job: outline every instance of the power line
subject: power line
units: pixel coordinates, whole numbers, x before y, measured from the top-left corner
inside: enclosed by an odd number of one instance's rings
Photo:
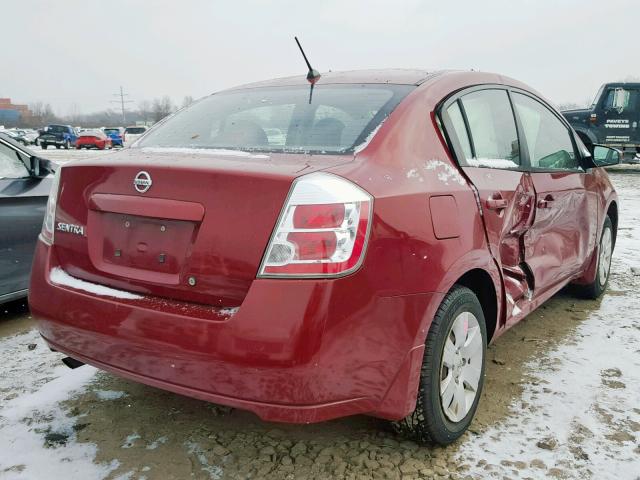
[[[112,95],[121,98],[118,100],[113,100],[109,102],[112,103],[119,103],[121,106],[123,126],[126,126],[126,115],[125,104],[128,103],[133,103],[133,100],[125,100],[125,96],[126,97],[130,95],[125,93],[122,86],[120,86],[120,92]]]

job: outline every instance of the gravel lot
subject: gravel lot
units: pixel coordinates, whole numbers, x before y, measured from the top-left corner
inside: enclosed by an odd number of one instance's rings
[[[80,478],[85,479],[181,479],[272,478],[276,479],[385,478],[551,478],[640,479],[640,275],[640,257],[636,252],[640,239],[640,171],[632,168],[611,174],[622,199],[619,232],[609,290],[601,301],[577,300],[568,288],[497,340],[488,353],[487,378],[476,421],[460,441],[446,448],[422,447],[392,434],[381,421],[363,416],[304,426],[264,423],[252,414],[179,396],[118,378],[86,366],[71,371],[60,364],[61,355],[50,352],[39,338],[23,301],[0,307],[0,479]],[[48,150],[42,155],[58,160],[101,155],[105,152]]]

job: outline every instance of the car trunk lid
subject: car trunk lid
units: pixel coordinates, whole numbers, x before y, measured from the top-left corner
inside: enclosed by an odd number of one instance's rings
[[[75,162],[63,169],[56,220],[55,249],[60,266],[71,275],[84,280],[148,295],[223,307],[239,306],[257,273],[264,252],[293,180],[297,176],[330,167],[351,160],[350,156],[256,155],[240,152],[150,152],[145,149],[130,149],[107,160]]]

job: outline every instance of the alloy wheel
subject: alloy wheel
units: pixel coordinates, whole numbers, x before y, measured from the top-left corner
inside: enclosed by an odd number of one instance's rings
[[[476,398],[482,370],[483,354],[483,347],[482,334],[476,317],[470,312],[462,312],[455,318],[445,341],[440,369],[440,395],[442,410],[449,420],[456,423],[464,419],[472,407]]]
[[[607,281],[611,265],[612,251],[613,244],[612,243],[612,230],[607,225],[602,234],[599,259],[598,272],[598,276],[600,284],[605,285]]]

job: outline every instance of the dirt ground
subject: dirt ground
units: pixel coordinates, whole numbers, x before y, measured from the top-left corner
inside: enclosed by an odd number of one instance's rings
[[[393,434],[384,422],[363,416],[304,426],[265,423],[250,413],[193,400],[115,377],[86,366],[72,371],[58,365],[61,355],[49,352],[39,338],[23,301],[0,307],[0,358],[4,366],[0,374],[0,478],[17,478],[196,479],[267,478],[280,479],[451,478],[640,478],[640,299],[640,266],[635,250],[640,244],[640,174],[628,172],[612,174],[624,205],[609,291],[600,301],[578,300],[568,287],[489,346],[485,386],[475,421],[461,440],[448,447],[420,446]]]

